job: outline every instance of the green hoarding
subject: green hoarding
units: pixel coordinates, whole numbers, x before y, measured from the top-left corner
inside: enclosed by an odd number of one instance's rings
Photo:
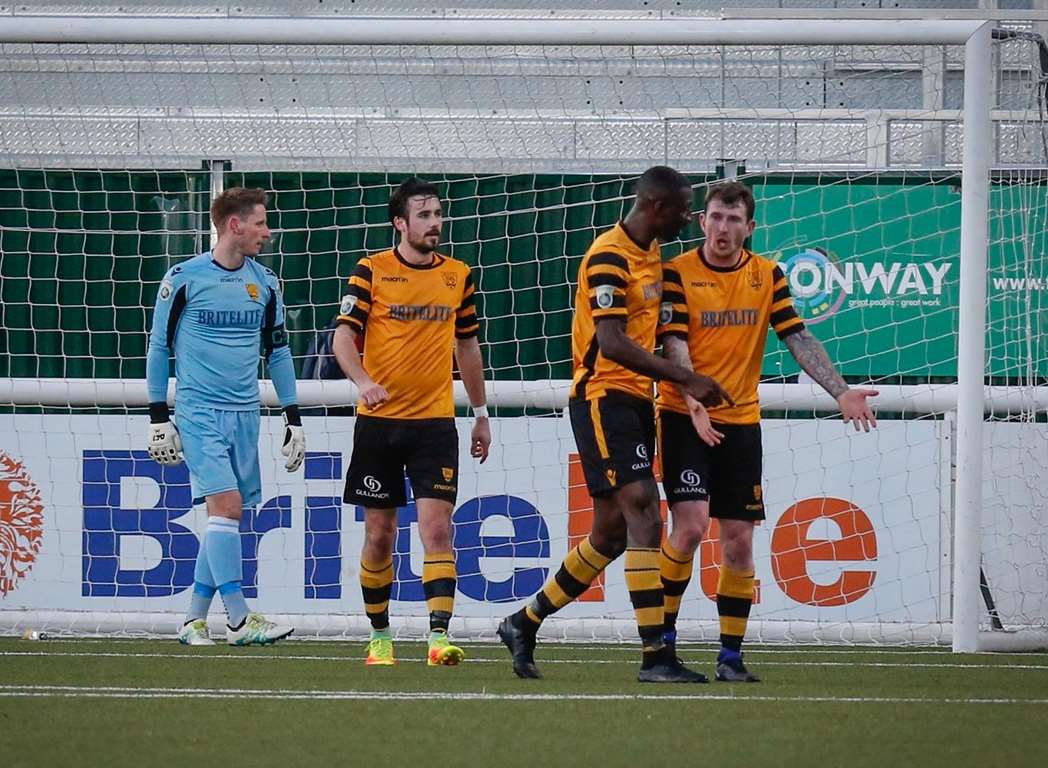
[[[161,275],[172,264],[204,247],[207,179],[205,174],[126,171],[0,171],[0,376],[142,377],[150,310]],[[771,176],[753,178],[758,224],[751,247],[782,262],[801,313],[848,376],[924,380],[955,376],[961,197],[951,183],[916,177],[869,176],[857,179],[823,175],[811,178]],[[449,251],[476,269],[487,359],[495,377],[505,379],[569,378],[571,300],[579,260],[594,236],[620,218],[632,179],[601,176],[520,175],[446,179]],[[262,260],[282,275],[293,351],[300,363],[316,334],[334,316],[345,278],[361,255],[392,243],[385,205],[390,188],[401,179],[377,174],[269,173],[228,177],[228,184],[246,183],[274,190],[271,223],[278,234]],[[991,374],[1006,377],[1046,375],[1044,293],[1047,195],[1044,183],[992,187],[988,349]],[[796,373],[793,360],[772,337],[763,371],[770,376]],[[682,243],[665,248],[668,257],[678,252]]]
[[[798,309],[845,374],[862,377],[950,378],[956,375],[960,261],[960,193],[954,184],[872,178],[844,183],[794,179],[788,183],[773,178],[755,184],[759,222],[752,247],[782,262]],[[1046,298],[1048,187],[1042,185],[996,185],[992,188],[987,290],[987,357],[989,374],[1000,377],[1045,376],[1048,370],[1048,317],[1041,310]],[[797,367],[788,354],[770,344],[763,371],[768,375],[796,373]]]

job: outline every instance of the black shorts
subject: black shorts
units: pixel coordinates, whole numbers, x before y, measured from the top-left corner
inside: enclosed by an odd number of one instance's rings
[[[762,453],[760,424],[735,425],[714,423],[715,428],[725,436],[719,445],[712,447],[705,444],[698,436],[688,415],[659,409],[659,452],[661,457],[664,493],[670,505],[683,501],[710,501],[710,517],[754,521],[766,519],[761,488],[762,474]]]
[[[405,471],[410,482],[414,498],[435,498],[454,503],[457,496],[458,472],[458,439],[454,418],[416,419],[393,419],[358,415],[355,425],[352,456],[347,473],[343,499],[348,504],[384,509],[406,505]]]
[[[570,400],[569,414],[588,490],[592,498],[607,495],[632,482],[647,478],[654,479],[652,465],[655,443],[654,410],[651,401],[621,392],[609,391],[602,396],[589,400]]]

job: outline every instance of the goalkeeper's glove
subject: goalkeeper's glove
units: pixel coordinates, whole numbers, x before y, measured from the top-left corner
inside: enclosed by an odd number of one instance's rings
[[[182,460],[180,453],[182,449],[182,443],[177,429],[170,419],[170,414],[166,402],[151,403],[149,407],[151,423],[147,440],[147,449],[150,457],[161,465],[172,466],[179,464]]]
[[[290,472],[295,472],[301,465],[305,457],[306,443],[304,431],[301,424],[301,419],[297,405],[291,405],[283,408],[283,415],[285,426],[285,431],[283,445],[281,452],[288,459],[284,467]]]

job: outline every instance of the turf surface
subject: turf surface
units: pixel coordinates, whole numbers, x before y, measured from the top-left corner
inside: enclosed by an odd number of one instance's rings
[[[515,679],[503,648],[490,645],[466,645],[467,661],[458,668],[427,668],[422,644],[397,642],[399,665],[387,669],[363,666],[363,643],[291,641],[269,648],[184,648],[169,640],[52,640],[39,642],[0,638],[0,765],[80,765],[132,766],[195,763],[300,766],[335,760],[344,765],[439,763],[443,765],[542,766],[638,766],[657,761],[674,765],[935,766],[1048,765],[1048,654],[958,656],[939,649],[862,649],[751,647],[746,662],[765,682],[747,685],[657,686],[636,683],[636,650],[628,646],[540,645],[537,657],[545,678],[535,682]],[[682,646],[682,659],[712,676],[712,649]]]

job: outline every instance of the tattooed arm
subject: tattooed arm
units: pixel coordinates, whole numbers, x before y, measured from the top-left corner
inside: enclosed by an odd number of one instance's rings
[[[822,344],[806,329],[788,336],[783,341],[803,371],[807,374],[836,400],[849,389],[847,385],[830,360]]]
[[[692,422],[700,438],[707,444],[711,446],[719,444],[723,438],[723,434],[718,431],[713,427],[707,410],[700,402],[687,393],[682,393],[685,403],[689,410]],[[687,342],[678,337],[666,335],[662,340],[663,350],[663,356],[669,361],[688,369],[694,369]]]
[[[877,395],[878,391],[867,389],[850,389],[830,360],[822,344],[806,329],[788,336],[783,341],[803,371],[807,374],[827,392],[837,400],[844,421],[853,423],[856,430],[869,431],[871,426],[876,427],[876,419],[866,399]]]

